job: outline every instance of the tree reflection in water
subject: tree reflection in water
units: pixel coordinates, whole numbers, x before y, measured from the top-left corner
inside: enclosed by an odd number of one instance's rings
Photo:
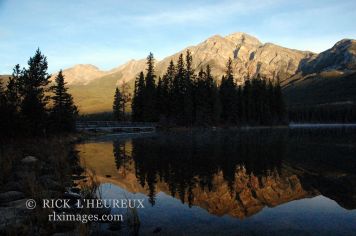
[[[345,183],[355,179],[354,170],[356,160],[349,158],[354,149],[354,132],[314,130],[255,130],[243,132],[228,131],[216,132],[185,132],[161,134],[150,138],[138,138],[113,142],[113,151],[117,168],[122,175],[133,169],[138,182],[147,192],[151,206],[155,204],[157,193],[163,189],[157,189],[158,183],[164,183],[167,187],[170,195],[180,199],[182,203],[201,206],[213,214],[220,215],[228,214],[239,218],[243,218],[257,213],[265,206],[275,206],[289,201],[318,195],[322,193],[338,201],[340,205],[351,207],[355,205],[354,197],[356,189],[345,191]],[[338,178],[323,175],[333,173],[343,173],[347,178]],[[331,181],[336,188],[332,190],[324,189]],[[344,145],[351,145],[349,149]],[[131,147],[128,151],[127,145]]]

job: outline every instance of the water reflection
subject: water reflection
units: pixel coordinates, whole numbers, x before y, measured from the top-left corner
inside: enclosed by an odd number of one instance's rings
[[[218,216],[228,215],[235,218],[244,219],[256,214],[266,207],[273,207],[295,200],[314,197],[321,195],[334,200],[345,209],[356,209],[356,179],[355,134],[354,130],[304,130],[253,130],[241,132],[233,131],[217,131],[165,133],[151,137],[105,141],[99,141],[84,143],[77,146],[82,158],[86,165],[94,169],[101,178],[102,182],[112,183],[131,193],[142,193],[147,196],[149,204],[154,207],[159,200],[156,195],[164,193],[178,199],[189,207],[196,206],[206,210],[211,214]]]

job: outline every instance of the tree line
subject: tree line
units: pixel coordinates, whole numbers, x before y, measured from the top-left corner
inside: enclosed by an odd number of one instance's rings
[[[132,111],[132,121],[139,122],[159,122],[163,124],[181,125],[190,126],[196,125],[200,126],[223,125],[272,125],[286,123],[286,111],[280,86],[278,81],[274,82],[263,78],[258,75],[252,78],[246,78],[243,84],[237,84],[234,78],[232,60],[227,60],[226,71],[219,84],[211,73],[211,67],[208,65],[196,74],[192,66],[192,57],[191,52],[187,50],[186,55],[180,54],[177,63],[171,60],[165,74],[161,78],[156,76],[154,66],[154,57],[152,53],[148,54],[146,73],[141,72],[135,80],[134,92],[131,105]],[[120,97],[120,92],[117,88],[114,103],[114,113],[118,110]],[[117,120],[120,120],[120,115],[116,115]]]
[[[312,105],[306,106],[308,105],[290,107],[288,112],[289,114],[289,118],[290,122],[303,123],[309,122],[312,123],[352,123],[356,122],[356,104],[352,103],[348,104],[332,104]]]
[[[70,132],[75,130],[75,121],[78,114],[78,110],[73,101],[72,97],[68,92],[65,83],[62,71],[59,72],[55,79],[55,83],[51,86],[50,81],[51,75],[47,73],[48,67],[47,59],[38,48],[35,55],[28,60],[28,68],[21,68],[18,64],[14,67],[12,75],[8,80],[6,84],[0,83],[0,132],[2,137],[15,136],[44,136],[57,133]]]

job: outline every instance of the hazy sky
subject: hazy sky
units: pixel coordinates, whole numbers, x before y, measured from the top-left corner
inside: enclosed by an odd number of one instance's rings
[[[190,45],[194,45],[215,34],[225,35],[239,31],[248,33],[257,37],[263,42],[272,42],[286,47],[319,52],[331,47],[337,41],[343,38],[356,38],[356,0],[290,0],[240,0],[222,1],[182,0],[177,1],[159,0],[155,1],[143,0],[94,0],[0,0],[0,74],[11,73],[13,66],[19,62],[24,67],[29,57],[33,55],[38,46],[48,58],[50,72],[77,64],[93,64],[104,70],[111,69],[133,58],[137,59],[144,58],[151,50],[159,60]]]

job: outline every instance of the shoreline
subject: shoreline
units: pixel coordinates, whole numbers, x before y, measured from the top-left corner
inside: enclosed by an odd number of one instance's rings
[[[80,190],[77,188],[76,179],[80,178],[85,170],[80,165],[77,153],[73,146],[82,138],[80,134],[65,135],[47,138],[29,139],[26,138],[14,140],[2,141],[1,156],[1,167],[3,171],[1,174],[0,199],[0,211],[1,215],[0,224],[0,234],[11,235],[15,232],[18,234],[30,235],[36,232],[42,232],[46,234],[52,234],[67,229],[75,229],[78,225],[62,224],[48,221],[49,211],[40,207],[32,209],[27,207],[27,201],[32,199],[38,203],[45,199],[57,199]]]

